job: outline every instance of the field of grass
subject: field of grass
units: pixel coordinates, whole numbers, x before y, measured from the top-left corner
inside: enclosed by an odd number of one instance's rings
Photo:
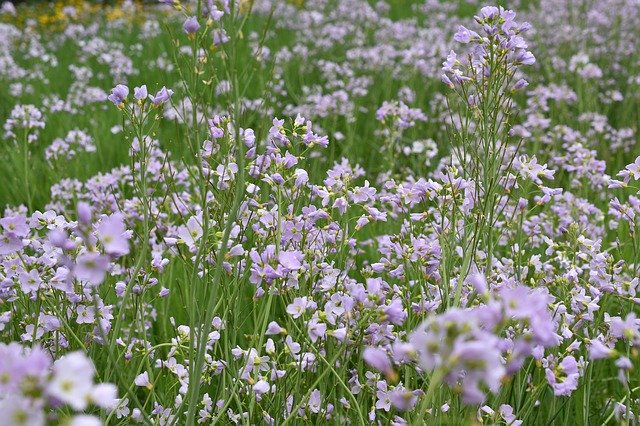
[[[488,5],[474,1],[416,0],[163,0],[158,3],[32,2],[0,5],[0,327],[0,425],[381,424],[636,425],[640,414],[640,194],[640,48],[640,3],[635,0],[525,0]]]

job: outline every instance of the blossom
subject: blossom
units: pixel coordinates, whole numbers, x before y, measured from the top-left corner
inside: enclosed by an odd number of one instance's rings
[[[0,399],[0,412],[2,415],[3,423],[9,426],[29,425],[30,426],[43,426],[46,424],[45,419],[45,414],[40,407],[34,407],[32,403],[29,399],[15,395],[8,395],[4,398]]]
[[[103,217],[96,229],[96,233],[100,241],[103,245],[104,251],[108,254],[116,256],[122,256],[129,253],[129,247],[128,240],[125,235],[126,229],[124,225],[124,218],[122,214],[118,213],[115,213],[109,216]]]
[[[142,86],[134,88],[134,98],[139,101],[143,101],[147,98],[148,94],[147,87],[146,85],[142,85]]]
[[[189,16],[185,21],[183,25],[183,29],[185,33],[190,34],[192,34],[198,31],[200,27],[200,25],[197,19],[197,17],[193,16]]]
[[[300,317],[305,311],[307,307],[307,297],[296,297],[292,303],[287,306],[286,311],[288,313],[295,319]]]
[[[77,279],[88,282],[89,284],[96,285],[100,284],[104,279],[107,270],[109,266],[109,259],[108,257],[95,252],[86,252],[79,255],[76,260],[76,266],[74,270],[74,273]]]
[[[629,341],[634,345],[640,345],[640,319],[637,319],[635,313],[630,312],[624,320],[619,317],[612,317],[610,320],[610,329],[611,335],[617,338],[623,338]]]
[[[480,328],[480,319],[473,310],[450,309],[442,314],[427,320],[410,334],[409,343],[414,347],[418,354],[418,361],[423,369],[431,371],[439,369],[444,372],[444,381],[451,385],[461,383],[463,401],[468,404],[478,404],[484,401],[485,396],[479,385],[484,384],[491,392],[495,393],[499,390],[502,378],[507,372],[502,360],[502,354],[498,347],[498,338]]]
[[[167,89],[164,85],[154,96],[150,96],[150,100],[151,100],[154,106],[160,106],[164,104],[173,94],[173,90],[169,89]]]
[[[134,380],[134,382],[137,386],[141,387],[145,387],[149,389],[153,387],[150,381],[149,380],[148,372],[146,371],[137,376]]]
[[[95,372],[92,362],[81,352],[73,352],[66,355],[55,362],[53,366],[53,376],[47,387],[47,392],[61,401],[72,406],[75,410],[84,410],[88,406],[93,388],[93,379]]]
[[[98,417],[90,415],[77,415],[72,417],[67,426],[101,426],[102,424],[101,420]]]
[[[327,325],[321,322],[318,319],[314,318],[309,321],[307,326],[309,338],[310,338],[312,342],[316,342],[319,339],[324,339],[327,328]]]
[[[195,251],[196,247],[196,243],[201,237],[203,233],[202,222],[202,218],[200,214],[199,215],[190,217],[185,225],[178,226],[177,234],[180,240],[179,241],[187,245],[190,251]]]
[[[363,352],[363,359],[372,367],[386,374],[392,373],[392,368],[391,363],[388,357],[386,352],[382,349],[378,348],[374,348],[368,347]]]
[[[556,396],[562,396],[569,395],[577,388],[580,375],[577,362],[573,356],[567,356],[554,368],[548,367],[545,371],[547,381],[551,385]]]
[[[298,251],[281,251],[278,258],[280,263],[283,267],[285,269],[289,271],[295,271],[301,269],[302,265],[301,261],[303,260],[303,255]]]
[[[129,89],[126,85],[118,84],[111,90],[111,94],[106,98],[119,108],[123,108],[129,93]]]
[[[320,391],[318,389],[314,389],[311,393],[308,400],[308,405],[310,412],[315,413],[319,413],[320,411],[322,402],[321,395]]]

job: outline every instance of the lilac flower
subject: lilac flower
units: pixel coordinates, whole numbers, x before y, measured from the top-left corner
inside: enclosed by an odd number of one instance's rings
[[[0,399],[0,412],[8,425],[31,425],[36,426],[45,425],[45,414],[40,407],[34,407],[32,402],[27,398],[22,397],[16,394],[17,395],[8,395],[4,398]]]
[[[500,415],[505,422],[510,426],[520,426],[524,423],[520,420],[517,420],[517,417],[513,413],[513,409],[510,405],[506,404],[502,404],[499,409]]]
[[[458,378],[462,383],[462,398],[465,403],[470,404],[480,404],[485,400],[485,396],[479,386],[480,383],[484,383],[491,392],[495,393],[499,390],[505,371],[499,351],[486,348],[486,342],[480,341],[472,341],[459,344],[454,349],[451,356],[459,362],[458,366],[454,367],[454,371],[459,375]]]
[[[640,345],[640,321],[632,311],[623,321],[620,317],[612,317],[610,320],[610,331],[611,335],[617,338],[623,338],[629,341],[634,345]]]
[[[101,426],[102,424],[101,420],[98,417],[90,415],[76,415],[69,420],[68,426]]]
[[[164,104],[173,94],[173,90],[169,89],[168,89],[164,86],[154,95],[156,96],[150,96],[150,100],[151,100],[154,106],[160,106]]]
[[[569,395],[577,388],[580,375],[577,362],[573,356],[567,356],[554,368],[548,367],[545,371],[547,381],[552,387],[556,396],[564,396]]]
[[[186,225],[181,225],[177,230],[177,234],[180,240],[179,241],[187,245],[187,246],[191,252],[195,252],[196,248],[196,242],[198,242],[201,237],[203,233],[202,224],[202,219],[201,214],[196,215],[198,216],[193,216],[188,219]]]
[[[149,382],[148,372],[146,371],[135,377],[134,382],[136,386],[143,387],[150,389],[153,387],[150,381]]]
[[[318,319],[314,318],[308,322],[307,328],[309,337],[313,343],[320,339],[324,339],[327,328],[326,324],[322,323]]]
[[[466,28],[463,26],[459,26],[458,30],[454,36],[454,40],[460,43],[464,44],[468,43],[473,39],[480,38],[479,34]]]
[[[22,239],[19,238],[12,233],[8,232],[3,232],[0,236],[0,255],[8,255],[16,252],[22,249],[23,247]]]
[[[185,21],[183,25],[183,29],[186,34],[191,34],[195,33],[199,30],[200,26],[199,21],[198,23],[197,17],[193,16],[189,16]]]
[[[134,98],[140,102],[142,102],[147,98],[148,94],[147,87],[146,85],[142,85],[142,86],[134,88]]]
[[[90,324],[95,322],[95,310],[93,306],[78,305],[77,310],[77,317],[76,322],[79,324]]]
[[[123,108],[129,93],[129,89],[126,85],[118,84],[111,90],[111,94],[106,98],[119,108]]]
[[[275,335],[283,333],[286,333],[286,330],[280,326],[277,322],[273,321],[272,321],[267,325],[266,335]]]
[[[88,203],[82,202],[77,203],[77,209],[78,221],[82,224],[86,226],[90,224],[92,219],[92,210]]]
[[[33,269],[28,272],[29,273],[22,271],[19,276],[20,287],[24,293],[34,293],[38,291],[43,282],[37,270]]]
[[[47,387],[47,392],[61,401],[70,405],[77,410],[84,410],[88,405],[93,387],[93,379],[95,372],[94,366],[86,356],[80,352],[74,352],[66,355],[54,363],[53,370],[53,377]]]
[[[388,306],[384,306],[383,310],[384,314],[384,320],[388,321],[394,324],[401,324],[404,322],[407,315],[403,307],[402,302],[399,298],[394,298]]]
[[[124,225],[124,219],[122,215],[118,213],[116,213],[109,216],[103,217],[96,229],[96,231],[98,238],[103,245],[104,251],[108,254],[119,257],[129,253],[129,247],[128,240],[125,236],[126,229]]]
[[[614,351],[610,348],[605,345],[600,339],[595,339],[590,341],[589,348],[589,358],[593,360],[603,359],[608,358],[614,355]]]
[[[43,386],[48,375],[51,362],[50,356],[42,349],[38,345],[30,350],[24,348],[19,344],[14,342],[8,344],[0,343],[0,375],[4,378],[0,383],[0,396],[13,395],[19,394],[20,389],[31,385],[36,387]]]
[[[316,414],[320,412],[322,402],[321,395],[320,391],[318,389],[314,389],[311,393],[308,400],[308,404],[307,405],[311,413],[316,413]]]
[[[307,297],[296,297],[292,303],[287,306],[286,311],[288,313],[295,319],[299,318],[304,313],[307,308]]]
[[[420,390],[416,390],[412,391],[403,387],[402,385],[398,385],[389,392],[388,395],[390,401],[393,407],[399,410],[403,411],[407,411],[413,409],[418,401],[418,397],[424,393]]]
[[[13,216],[0,219],[0,224],[6,233],[10,234],[16,237],[22,238],[26,237],[29,233],[30,229],[28,225],[25,217],[21,216]]]
[[[375,407],[379,410],[383,410],[389,412],[391,408],[391,401],[388,390],[387,383],[384,381],[378,381],[376,386],[377,390],[376,395],[376,399],[377,399]]]
[[[88,282],[89,284],[96,285],[100,284],[104,280],[105,274],[109,266],[109,258],[94,252],[86,252],[77,256],[74,272],[75,276],[80,280]]]
[[[382,372],[386,374],[390,374],[393,370],[389,359],[386,352],[382,349],[369,347],[364,350],[362,355],[365,362],[377,370]]]
[[[33,105],[23,105],[19,104],[14,106],[9,117],[3,127],[5,131],[5,137],[15,139],[20,129],[28,133],[27,141],[30,143],[38,139],[38,129],[42,129],[45,128],[45,123],[42,112]]]
[[[255,384],[253,386],[253,390],[257,395],[261,395],[270,391],[270,386],[268,382],[264,380],[260,380]]]
[[[506,372],[502,359],[502,355],[498,348],[496,337],[480,329],[473,311],[467,310],[450,309],[439,316],[431,318],[419,326],[410,336],[409,341],[418,353],[418,360],[422,368],[431,371],[437,369],[443,370],[445,374],[445,381],[451,385],[461,383],[463,401],[468,404],[478,404],[484,401],[485,396],[480,387],[481,382],[485,384],[489,390],[495,393],[499,390],[502,378]]]

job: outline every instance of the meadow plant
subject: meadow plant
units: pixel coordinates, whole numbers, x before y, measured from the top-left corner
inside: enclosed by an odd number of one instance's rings
[[[640,156],[635,160],[638,122],[631,120],[640,100],[626,89],[638,87],[639,52],[628,44],[637,22],[634,4],[582,5],[595,26],[587,30],[571,16],[577,9],[573,0],[520,7],[522,14],[500,7],[430,1],[398,5],[393,2],[163,0],[152,6],[127,1],[111,6],[54,3],[47,10],[4,2],[0,8],[0,91],[10,102],[0,107],[4,124],[2,173],[12,177],[0,196],[4,211],[0,220],[0,420],[11,425],[180,424],[476,424],[638,424],[640,382],[634,370],[640,353],[639,278]],[[605,53],[620,42],[633,60],[607,59]],[[558,42],[545,49],[545,37]]]

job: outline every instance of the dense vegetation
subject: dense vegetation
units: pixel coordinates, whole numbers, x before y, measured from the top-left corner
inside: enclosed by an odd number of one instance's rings
[[[640,160],[637,144],[640,119],[640,3],[634,0],[509,2],[508,8],[466,2],[333,0],[309,1],[162,0],[159,4],[38,3],[0,6],[0,177],[0,423],[9,425],[180,424],[508,424],[636,424],[640,408],[639,350]]]

